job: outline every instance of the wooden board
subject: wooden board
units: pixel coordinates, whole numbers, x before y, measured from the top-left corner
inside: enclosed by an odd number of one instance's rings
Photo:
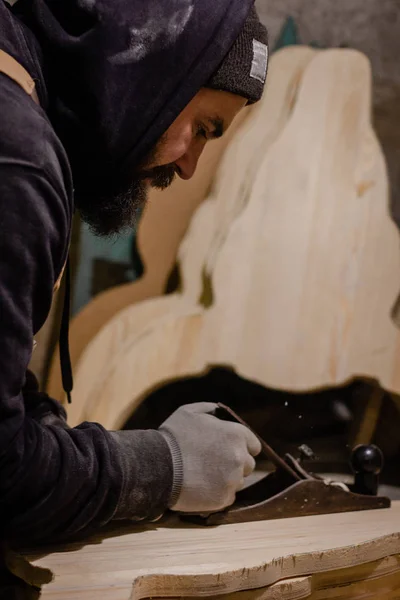
[[[247,119],[231,140],[215,175],[212,191],[207,200],[198,209],[193,217],[186,235],[179,249],[178,258],[181,266],[182,282],[182,292],[185,297],[197,303],[201,294],[202,272],[207,264],[211,266],[229,233],[232,222],[238,218],[248,203],[254,178],[267,151],[275,142],[285,126],[293,110],[299,85],[305,69],[317,52],[307,47],[291,47],[274,54],[270,60],[267,86],[262,100],[256,105],[251,117]]]
[[[253,186],[251,200],[243,214],[233,225],[226,243],[221,250],[213,274],[215,304],[208,329],[209,338],[205,345],[212,348],[211,358],[237,365],[242,374],[276,388],[300,391],[341,384],[358,375],[379,380],[388,390],[397,391],[398,330],[392,322],[390,314],[400,286],[400,258],[398,233],[389,213],[388,184],[384,158],[370,125],[371,74],[367,59],[355,51],[324,51],[314,58],[305,73],[292,118],[274,146],[267,154]]]
[[[343,569],[314,574],[307,576],[282,580],[268,587],[216,596],[214,600],[337,600],[398,600],[400,593],[400,555],[395,555],[377,561]],[[200,596],[195,600],[200,600]]]
[[[75,383],[72,404],[68,406],[68,422],[72,427],[86,420],[91,420],[96,408],[97,399],[100,395],[104,380],[110,366],[110,357],[119,355],[120,352],[128,352],[138,341],[147,337],[149,330],[153,332],[153,324],[161,321],[163,317],[168,318],[182,302],[180,295],[174,294],[144,301],[136,305],[136,310],[132,311],[131,306],[117,313],[99,332],[83,351],[79,361],[75,368]],[[103,408],[105,412],[103,416],[109,422],[113,422],[115,413],[113,402],[107,402]],[[181,315],[192,314],[192,306],[188,306],[185,313],[185,305],[182,304]]]
[[[212,364],[231,365],[243,376],[267,386],[294,391],[309,390],[342,384],[356,376],[376,379],[390,391],[400,392],[399,331],[391,320],[390,310],[397,297],[400,283],[400,257],[397,231],[389,215],[387,177],[383,155],[371,128],[370,117],[371,76],[368,60],[359,53],[347,49],[318,52],[305,69],[288,123],[264,156],[254,180],[249,201],[232,224],[209,274],[214,300],[209,311],[192,300],[192,308],[177,302],[160,317],[146,322],[146,334],[108,355],[107,367],[95,381],[96,390],[88,396],[79,395],[79,401],[88,402],[94,407],[89,417],[111,428],[120,427],[148,393],[167,382],[182,377],[202,373]],[[98,352],[91,347],[89,363],[96,364]],[[283,168],[290,164],[290,173]]]
[[[173,518],[165,523],[144,528],[124,527],[93,538],[83,545],[76,544],[40,555],[28,554],[28,558],[37,566],[51,569],[55,577],[53,582],[43,588],[43,598],[62,600],[69,598],[90,600],[98,597],[116,600],[135,600],[148,597],[209,597],[270,586],[280,580],[341,569],[348,569],[383,559],[400,553],[400,503],[395,503],[391,509],[376,511],[291,519],[207,528],[191,527],[180,524]],[[388,575],[398,573],[394,561],[385,571]],[[352,574],[349,570],[346,581],[351,582]],[[368,579],[368,568],[362,579]]]
[[[125,354],[138,338],[138,330],[142,331],[144,323],[148,335],[148,328],[157,329],[163,316],[169,322],[172,316],[185,315],[191,312],[197,314],[201,309],[197,303],[203,294],[204,283],[203,272],[210,248],[214,254],[217,247],[228,235],[231,221],[240,215],[249,199],[250,183],[268,147],[274,143],[293,110],[296,93],[304,70],[316,52],[308,48],[288,48],[274,55],[270,63],[268,85],[263,99],[234,135],[224,156],[210,196],[197,209],[179,251],[182,281],[182,290],[179,296],[149,300],[118,311],[107,323],[104,315],[91,303],[98,325],[104,318],[104,325],[90,342],[86,332],[93,322],[93,318],[87,319],[83,313],[80,327],[71,328],[71,342],[80,345],[79,360],[75,362],[74,404],[69,410],[69,422],[74,426],[84,418],[92,419],[91,407],[98,404],[98,393],[111,365],[111,357],[116,356],[121,352]],[[147,232],[149,238],[155,238],[156,230]],[[120,288],[114,292],[119,294],[124,290]]]
[[[274,55],[270,61],[267,84],[263,99],[258,103],[252,117],[231,141],[224,156],[216,175],[213,193],[211,197],[215,205],[215,214],[213,218],[213,235],[210,244],[206,246],[208,270],[211,270],[228,235],[233,221],[239,218],[242,212],[247,206],[251,197],[255,178],[267,154],[277,141],[285,128],[295,108],[299,89],[305,70],[318,52],[308,47],[292,47],[285,49]]]
[[[400,587],[400,555],[393,555],[376,561],[342,569],[313,574],[308,576],[285,579],[266,587],[213,596],[214,600],[325,600],[329,598],[339,600],[377,600],[398,600]],[[12,572],[36,587],[40,587],[51,580],[52,573],[47,569],[32,566],[20,556],[17,561],[10,565]],[[101,600],[123,600],[129,597],[132,590],[132,584],[128,583],[101,589]],[[93,595],[93,590],[74,590],[74,600],[84,599],[88,594]],[[189,597],[180,596],[172,600],[184,600]],[[191,600],[200,600],[203,596],[193,596]],[[100,589],[96,588],[96,593],[100,593]]]

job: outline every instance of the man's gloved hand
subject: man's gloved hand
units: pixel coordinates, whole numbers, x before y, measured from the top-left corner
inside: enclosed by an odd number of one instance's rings
[[[244,478],[251,474],[255,467],[254,457],[260,453],[261,445],[256,436],[243,425],[218,419],[214,414],[218,406],[212,403],[197,403],[181,407],[164,422],[159,430],[168,442],[173,457],[174,473],[174,484],[169,506],[172,510],[189,513],[208,513],[220,511],[234,503],[236,492],[242,487]]]

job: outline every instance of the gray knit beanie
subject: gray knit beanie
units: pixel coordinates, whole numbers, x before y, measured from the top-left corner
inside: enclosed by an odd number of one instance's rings
[[[265,83],[268,63],[268,37],[267,30],[260,21],[254,6],[248,16],[241,33],[220,66],[205,87],[233,93],[248,99],[249,104],[255,103],[261,99]]]

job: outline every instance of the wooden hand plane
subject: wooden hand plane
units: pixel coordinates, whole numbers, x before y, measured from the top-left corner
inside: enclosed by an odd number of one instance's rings
[[[262,479],[237,493],[234,505],[220,512],[209,514],[180,514],[181,519],[187,521],[208,526],[314,515],[367,510],[391,507],[390,498],[376,496],[378,475],[383,465],[383,455],[377,446],[359,446],[353,452],[352,466],[356,474],[354,486],[349,486],[332,482],[306,471],[297,459],[289,454],[280,457],[261,437],[256,434],[262,444],[262,455],[274,464],[276,470],[269,473]],[[238,422],[248,427],[246,423],[227,406],[219,403],[218,417]]]

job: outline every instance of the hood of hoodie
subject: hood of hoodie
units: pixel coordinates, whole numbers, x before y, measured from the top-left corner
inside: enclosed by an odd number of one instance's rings
[[[207,82],[226,56],[241,30],[255,0],[63,0],[18,0],[15,11],[34,33],[43,51],[49,100],[49,116],[68,153],[74,174],[78,180],[91,175],[88,170],[95,169],[94,176],[106,179],[124,178],[137,166],[188,103]]]

